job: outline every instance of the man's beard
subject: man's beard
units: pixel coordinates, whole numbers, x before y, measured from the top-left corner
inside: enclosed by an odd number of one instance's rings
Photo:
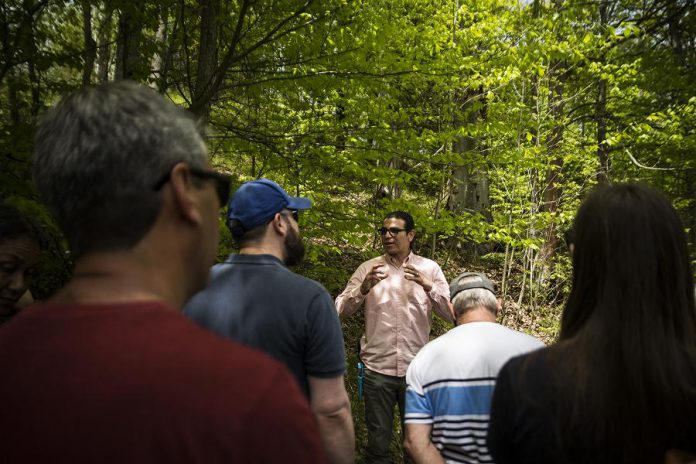
[[[305,253],[305,246],[298,232],[291,228],[289,233],[286,235],[284,244],[285,246],[285,257],[284,261],[287,266],[294,266],[300,264],[303,260]]]

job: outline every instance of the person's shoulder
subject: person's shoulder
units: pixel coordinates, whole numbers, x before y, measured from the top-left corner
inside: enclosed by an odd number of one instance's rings
[[[513,338],[521,343],[525,343],[531,346],[541,348],[546,345],[539,339],[534,336],[524,332],[496,323],[495,325],[497,326],[499,331],[505,333],[505,336]]]
[[[459,325],[449,330],[445,333],[427,343],[421,350],[427,348],[428,357],[446,358],[451,359],[459,358],[463,352],[467,352],[467,357],[471,358],[472,353],[482,353],[485,349],[486,345],[483,341],[491,338],[487,332],[492,324],[485,322],[472,322]]]
[[[197,326],[189,321],[185,321],[192,327],[181,337],[178,355],[181,366],[195,369],[199,374],[199,381],[205,383],[208,393],[213,397],[227,396],[234,391],[238,400],[244,398],[248,401],[252,401],[265,389],[271,388],[280,381],[289,376],[283,376],[286,371],[285,366],[268,355],[230,339],[224,338]]]
[[[552,352],[552,347],[544,347],[542,343],[542,346],[526,353],[512,357],[505,365],[506,370],[516,377],[522,376],[529,377],[536,377],[541,372],[548,370],[549,364],[549,357]]]
[[[178,329],[168,331],[167,335],[176,341],[177,349],[172,349],[172,353],[177,355],[181,365],[192,366],[209,380],[210,387],[218,381],[224,393],[226,383],[251,393],[263,385],[272,386],[276,377],[286,371],[285,366],[267,354],[242,344],[234,340],[220,336],[195,324],[196,323],[182,316],[176,318]]]
[[[283,293],[288,297],[293,298],[297,297],[306,302],[316,298],[324,298],[333,302],[333,300],[323,285],[319,282],[310,278],[297,273],[284,267],[276,276],[275,284],[269,283],[269,289],[278,284],[278,287],[273,291],[279,291],[283,288]]]

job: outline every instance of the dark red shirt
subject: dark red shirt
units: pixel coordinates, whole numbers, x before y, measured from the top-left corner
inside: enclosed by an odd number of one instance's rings
[[[198,328],[173,308],[157,301],[114,305],[34,305],[0,328],[0,443],[1,460],[6,463],[25,462],[175,463],[180,462],[216,463],[221,462],[260,463],[267,462],[306,463],[325,462],[315,419],[296,383],[284,366],[262,354]]]

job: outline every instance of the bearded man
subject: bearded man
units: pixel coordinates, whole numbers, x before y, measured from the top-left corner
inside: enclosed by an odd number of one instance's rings
[[[333,301],[321,284],[292,272],[286,267],[301,263],[304,256],[304,247],[299,230],[299,211],[312,207],[310,199],[290,196],[276,183],[265,178],[243,184],[235,193],[229,204],[227,225],[240,248],[239,254],[231,254],[226,261],[213,267],[209,287],[195,296],[185,307],[185,314],[201,325],[227,337],[270,354],[288,367],[307,396],[318,423],[325,450],[332,463],[354,462],[354,434],[349,399],[344,386],[345,357],[341,328]]]

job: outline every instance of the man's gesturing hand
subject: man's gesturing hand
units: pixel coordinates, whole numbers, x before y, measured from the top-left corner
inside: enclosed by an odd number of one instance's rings
[[[386,271],[383,268],[386,266],[383,264],[376,264],[365,277],[361,285],[360,290],[363,295],[366,295],[370,290],[375,285],[382,280],[387,277]]]
[[[428,292],[432,289],[433,282],[425,276],[420,273],[415,267],[409,264],[405,264],[403,267],[405,279],[412,281],[422,286],[425,291]]]

